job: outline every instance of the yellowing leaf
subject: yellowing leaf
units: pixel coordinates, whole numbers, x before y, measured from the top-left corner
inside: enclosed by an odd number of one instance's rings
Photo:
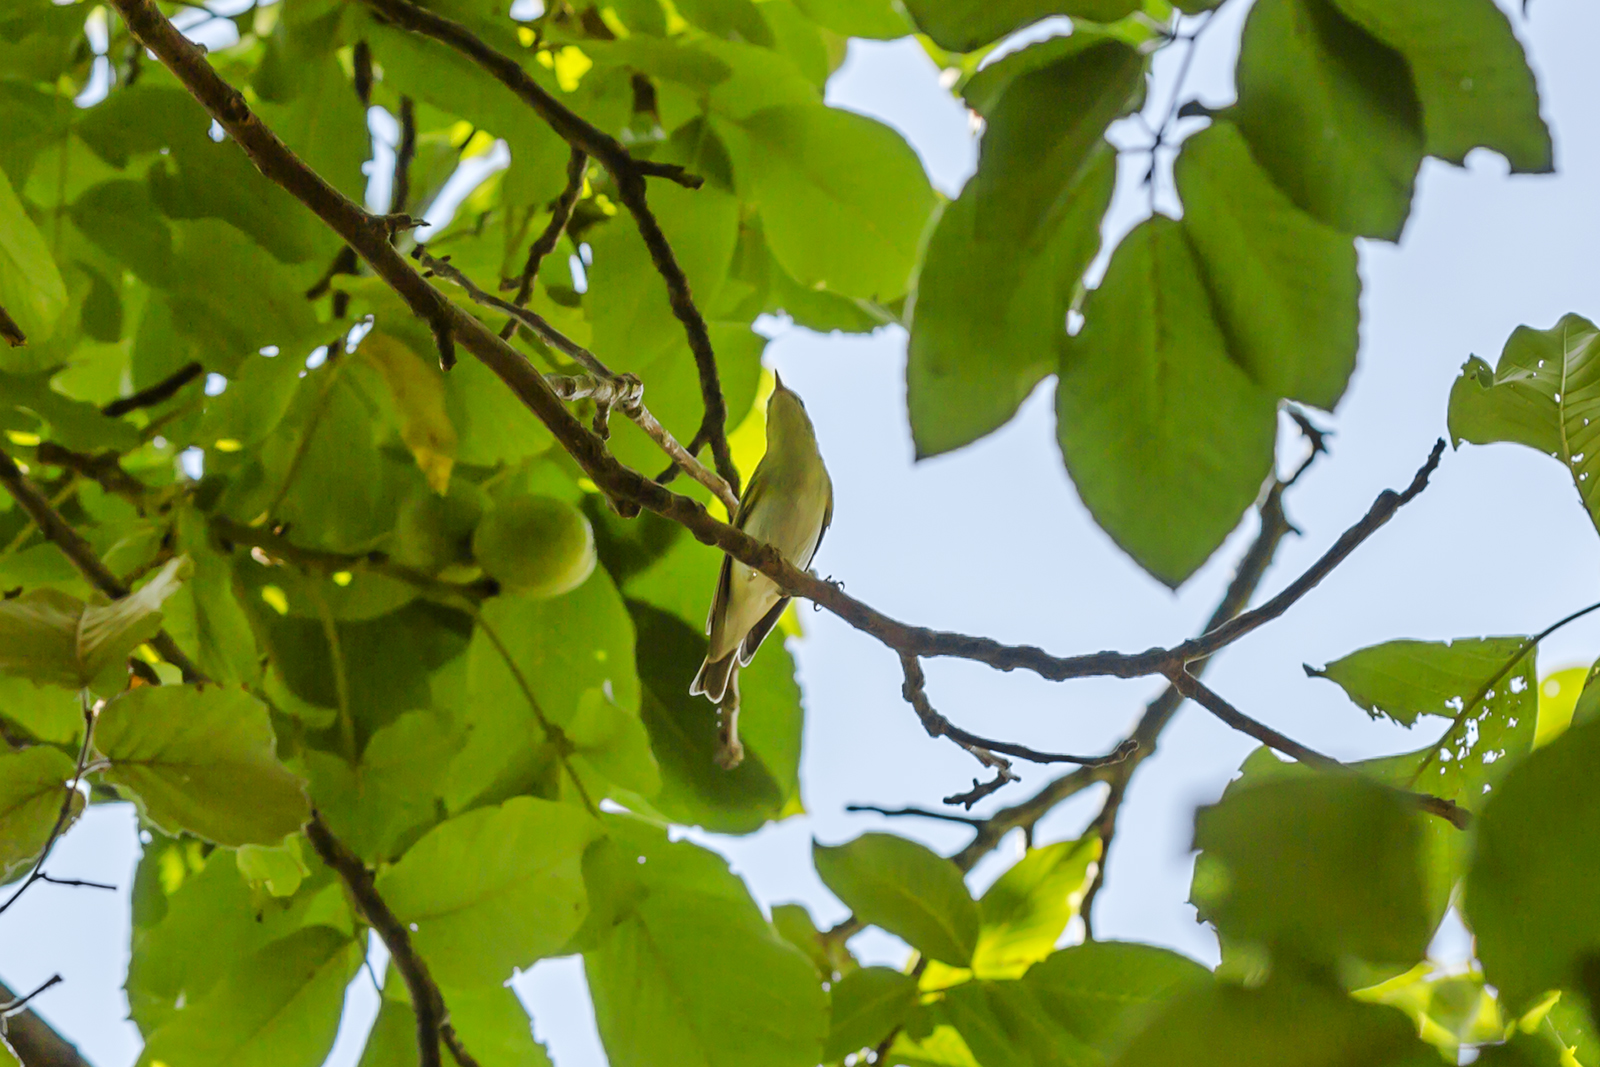
[[[1571,722],[1579,698],[1589,673],[1587,668],[1578,667],[1550,673],[1539,685],[1537,723],[1533,747],[1540,747],[1565,731]]]
[[[362,341],[359,352],[385,379],[399,417],[401,436],[432,489],[441,496],[447,492],[458,445],[457,432],[446,411],[443,386],[439,372],[405,343],[387,334],[374,332]]]

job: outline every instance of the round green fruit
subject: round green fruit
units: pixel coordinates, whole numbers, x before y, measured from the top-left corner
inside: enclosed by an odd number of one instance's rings
[[[484,570],[509,591],[551,598],[576,588],[591,574],[597,561],[593,530],[587,518],[572,505],[550,497],[527,496],[508,499],[487,512],[473,535],[473,553]]]
[[[402,504],[398,514],[389,552],[390,559],[394,562],[431,575],[470,558],[469,548],[473,530],[482,508],[470,498],[453,492],[450,496],[441,498],[429,490],[409,496]]]

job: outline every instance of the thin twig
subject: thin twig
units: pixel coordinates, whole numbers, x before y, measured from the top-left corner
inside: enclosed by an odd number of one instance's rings
[[[26,878],[0,906],[0,915],[8,910],[33,884],[44,879],[43,869],[60,837],[74,818],[73,811],[74,804],[83,800],[80,788],[89,763],[95,717],[95,710],[89,699],[87,690],[81,690],[79,696],[84,723],[84,733],[77,759],[73,779],[66,787],[56,820],[37,859]]]
[[[846,812],[857,813],[874,813],[888,817],[918,817],[957,823],[975,827],[985,821],[979,818],[947,812],[911,807],[892,809],[863,804],[850,804],[845,807]]]
[[[568,183],[552,207],[552,216],[545,228],[531,246],[520,279],[502,284],[502,288],[516,288],[516,294],[512,302],[519,307],[525,307],[531,298],[542,259],[555,249],[569,222],[586,180],[588,156],[583,149],[575,147],[571,150],[567,171]],[[511,320],[501,331],[501,338],[509,339],[515,328],[515,320]]]
[[[416,133],[414,104],[410,96],[402,94],[399,103],[399,139],[397,144],[391,185],[390,214],[395,215],[404,213],[408,206],[410,187],[410,172],[416,150]]]
[[[64,978],[59,974],[55,974],[29,993],[20,997],[14,997],[4,1003],[0,1003],[0,1018],[7,1018],[22,1011],[28,1003],[45,991],[62,982]]]
[[[84,887],[111,891],[115,891],[118,887],[113,884],[77,879],[60,879],[41,872],[37,880],[49,884],[67,887]]]
[[[185,386],[203,374],[205,368],[197,361],[190,361],[162,380],[129,396],[111,402],[101,407],[102,414],[112,418],[120,417],[138,409],[156,406],[173,397]]]

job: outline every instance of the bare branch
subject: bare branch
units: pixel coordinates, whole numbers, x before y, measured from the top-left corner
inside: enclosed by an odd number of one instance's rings
[[[553,205],[551,218],[545,228],[531,246],[520,280],[503,283],[502,288],[514,288],[518,292],[512,302],[519,307],[525,307],[531,298],[535,282],[542,259],[554,250],[570,220],[574,208],[581,195],[586,178],[588,157],[583,149],[575,147],[571,150],[567,172],[568,183]],[[501,333],[502,338],[509,339],[514,328],[514,321],[508,323]]]
[[[62,982],[64,978],[59,974],[55,974],[29,993],[21,997],[13,996],[5,1002],[0,1004],[0,1019],[6,1018],[19,1013],[31,1001],[45,991]]]
[[[190,361],[161,381],[131,395],[108,403],[100,410],[108,417],[120,417],[140,408],[153,407],[173,397],[185,386],[204,373],[204,367],[197,361]]]
[[[857,813],[865,812],[878,814],[888,817],[917,817],[957,823],[976,827],[985,820],[976,817],[960,815],[952,813],[912,807],[889,809],[872,805],[850,804],[845,807],[846,812]]]

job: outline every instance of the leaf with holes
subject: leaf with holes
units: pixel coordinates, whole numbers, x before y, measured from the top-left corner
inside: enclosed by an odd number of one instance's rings
[[[1593,522],[1600,529],[1600,448],[1596,448],[1600,432],[1600,332],[1589,320],[1570,313],[1546,331],[1521,325],[1512,333],[1494,370],[1475,355],[1468,360],[1450,392],[1449,428],[1454,444],[1512,442],[1529,446],[1555,458],[1567,469]]]

